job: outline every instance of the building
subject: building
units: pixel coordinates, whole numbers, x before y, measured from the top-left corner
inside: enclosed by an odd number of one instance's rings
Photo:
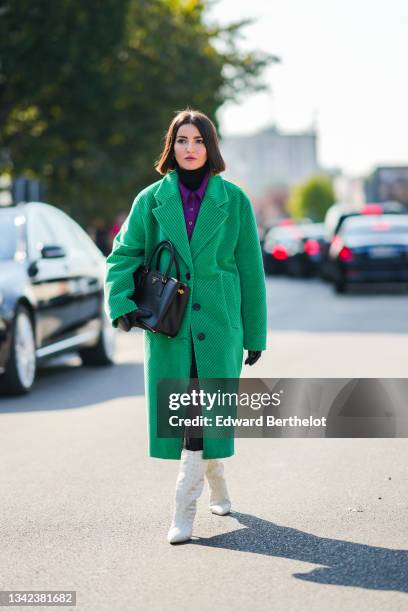
[[[220,146],[227,168],[224,174],[226,179],[237,183],[252,196],[260,196],[272,188],[278,186],[287,188],[303,181],[320,170],[317,158],[317,134],[314,130],[297,133],[284,133],[272,126],[252,134],[239,136],[230,136],[221,140]]]
[[[366,180],[365,187],[367,201],[372,202],[398,201],[408,207],[408,166],[382,166],[376,168]]]

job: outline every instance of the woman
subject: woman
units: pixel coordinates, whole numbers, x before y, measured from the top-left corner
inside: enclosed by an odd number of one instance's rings
[[[136,196],[130,211],[114,241],[112,251],[108,257],[105,284],[106,309],[114,326],[128,331],[138,318],[147,314],[130,298],[134,290],[132,274],[160,241],[168,238],[176,247],[180,268],[180,279],[190,287],[190,295],[180,330],[174,338],[144,330],[145,362],[145,385],[149,416],[149,456],[181,460],[176,486],[175,509],[168,537],[170,544],[191,539],[197,499],[201,494],[206,474],[210,490],[210,510],[222,516],[230,511],[230,503],[220,458],[234,455],[234,436],[219,438],[209,435],[206,426],[195,430],[186,427],[179,437],[158,437],[157,432],[157,384],[160,379],[239,379],[242,367],[243,349],[249,350],[245,364],[253,365],[266,347],[266,293],[262,258],[254,214],[248,198],[240,188],[219,175],[226,168],[219,149],[215,127],[207,115],[187,108],[175,116],[168,129],[162,153],[154,168],[164,177],[145,188]],[[160,265],[161,270],[167,269],[169,252],[163,251]],[[198,413],[194,406],[189,405],[188,415]],[[176,276],[174,263],[169,274]]]

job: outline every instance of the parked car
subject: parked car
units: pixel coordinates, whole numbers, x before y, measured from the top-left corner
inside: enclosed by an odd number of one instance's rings
[[[324,231],[325,227],[323,223],[310,223],[308,224],[303,224],[297,228],[300,235],[295,248],[290,257],[288,263],[288,271],[290,275],[298,277],[306,277],[320,274],[320,267],[322,255],[322,248],[324,244]]]
[[[297,225],[290,224],[271,228],[265,236],[262,245],[263,257],[265,273],[270,275],[277,274],[284,274],[288,273],[288,263],[290,258],[296,250],[301,234]]]
[[[325,225],[324,240],[321,250],[321,265],[322,277],[327,280],[333,280],[333,271],[329,254],[331,244],[339,233],[344,222],[351,217],[363,215],[376,215],[384,213],[393,214],[406,214],[406,208],[399,202],[390,201],[381,203],[366,203],[362,206],[358,208],[352,207],[346,204],[336,204],[329,208],[326,214],[324,224]]]
[[[359,282],[408,282],[408,215],[397,215],[390,213],[384,214],[352,217],[344,221],[340,230],[332,242],[329,251],[329,258],[332,264],[334,287],[338,293],[344,292],[349,284]]]
[[[21,394],[29,392],[34,384],[37,366],[50,357],[68,351],[77,350],[85,365],[109,365],[113,363],[115,332],[103,309],[103,285],[105,265],[105,257],[82,228],[65,213],[51,205],[39,202],[30,202],[0,209],[0,392],[10,394]]]

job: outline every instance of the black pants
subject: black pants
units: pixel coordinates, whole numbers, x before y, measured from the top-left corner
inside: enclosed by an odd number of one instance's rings
[[[195,451],[203,450],[203,436],[202,427],[185,426],[184,433],[184,449]],[[186,407],[186,418],[193,418],[202,414],[201,407],[200,405],[195,405],[191,404]],[[192,349],[192,360],[190,372],[190,378],[192,379],[198,376],[195,356],[193,339],[191,337]],[[191,392],[194,388],[199,391],[198,381],[196,385],[191,381],[187,392]]]

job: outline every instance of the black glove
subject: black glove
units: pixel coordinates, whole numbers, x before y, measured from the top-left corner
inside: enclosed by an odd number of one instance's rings
[[[245,359],[245,364],[247,364],[251,366],[257,362],[260,357],[262,352],[263,351],[256,351],[248,350],[248,355],[246,361]]]
[[[135,311],[130,312],[123,315],[116,319],[117,323],[117,327],[126,332],[130,331],[131,328],[135,326],[140,318],[149,316],[152,314],[151,311],[143,308],[140,308]]]

